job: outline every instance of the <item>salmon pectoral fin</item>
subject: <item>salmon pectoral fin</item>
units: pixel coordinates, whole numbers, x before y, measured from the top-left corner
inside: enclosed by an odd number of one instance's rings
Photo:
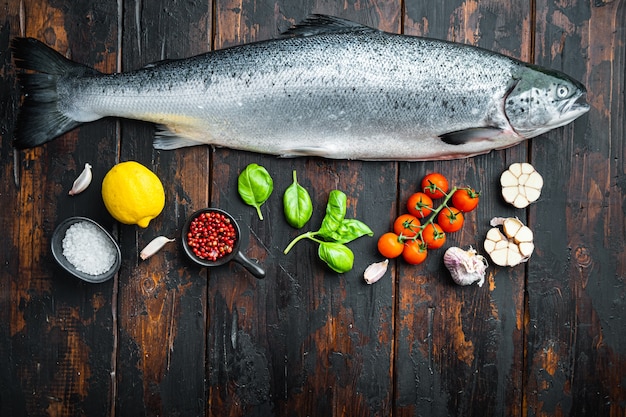
[[[468,143],[488,140],[492,140],[503,134],[505,131],[496,127],[479,127],[446,133],[439,136],[444,143],[451,145],[463,145]]]
[[[171,150],[180,148],[207,144],[211,144],[211,141],[207,134],[203,134],[196,131],[176,126],[158,124],[153,144],[154,149],[167,150]]]

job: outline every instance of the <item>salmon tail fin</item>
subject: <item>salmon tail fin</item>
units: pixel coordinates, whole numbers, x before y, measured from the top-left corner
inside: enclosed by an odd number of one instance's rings
[[[98,74],[96,70],[70,60],[66,58],[40,41],[30,38],[14,38],[11,43],[11,47],[16,67],[35,72],[24,72],[17,75],[23,91],[24,97],[16,122],[14,144],[15,148],[29,148],[41,145],[77,127],[81,123],[64,114],[59,105],[59,95],[57,89],[57,84],[60,77],[65,76],[81,76],[89,74]]]

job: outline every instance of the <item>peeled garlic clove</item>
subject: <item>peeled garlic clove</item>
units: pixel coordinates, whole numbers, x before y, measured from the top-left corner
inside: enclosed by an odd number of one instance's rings
[[[526,186],[534,188],[540,190],[543,186],[543,179],[541,175],[531,166],[533,170],[533,172],[529,174],[528,180],[526,182]]]
[[[484,242],[483,245],[484,250],[488,253],[489,253],[493,252],[496,248],[496,242],[492,240],[487,237]]]
[[[513,238],[524,225],[523,224],[519,219],[515,218],[508,218],[506,219],[505,219],[502,225],[504,233],[507,237],[512,238]]]
[[[521,254],[524,258],[528,259],[532,254],[534,250],[534,244],[531,242],[523,242],[518,244],[518,247]]]
[[[508,255],[510,242],[506,236],[496,227],[489,230],[483,245],[485,250],[489,255],[491,259],[496,265],[503,266],[508,266]]]
[[[543,185],[543,179],[531,164],[525,163],[514,163],[505,171],[501,174],[500,181],[502,188],[502,195],[505,201],[517,208],[525,208],[531,203],[537,200],[540,196]]]
[[[367,284],[372,284],[376,282],[383,277],[387,270],[389,261],[390,260],[386,259],[384,261],[372,264],[368,266],[364,272],[364,279]]]
[[[506,241],[506,237],[502,234],[498,228],[494,227],[488,231],[484,244],[484,248],[487,252],[491,252],[491,251],[496,249],[497,244],[500,242]]]
[[[444,264],[449,271],[455,283],[465,286],[477,282],[479,287],[483,285],[486,271],[488,265],[484,257],[479,255],[471,246],[467,251],[457,247],[449,247],[443,255]]]
[[[517,178],[518,177],[524,172],[524,165],[526,163],[513,163],[515,164],[511,164],[508,170]]]
[[[140,253],[140,257],[142,260],[146,260],[160,250],[167,243],[175,241],[175,239],[170,239],[164,236],[160,236],[153,239]]]
[[[507,265],[505,266],[514,266],[518,265],[524,261],[523,257],[521,253],[520,252],[519,247],[515,244],[510,243],[508,247],[507,254]]]
[[[531,202],[537,201],[540,196],[543,185],[543,180],[541,176],[537,173],[529,177],[527,184],[534,184],[532,185],[526,185],[524,189],[527,199]]]
[[[513,237],[514,241],[519,244],[525,242],[532,242],[534,238],[534,236],[532,230],[526,226],[522,226]]]
[[[489,253],[491,259],[494,264],[501,266],[510,266],[508,263],[508,244],[507,247],[494,250],[490,252]]]
[[[507,186],[502,188],[502,195],[505,201],[511,204],[515,205],[515,200],[518,198],[519,194],[518,188],[515,184],[515,186]],[[523,202],[519,202],[518,204],[523,204]]]
[[[504,171],[501,175],[500,182],[501,182],[501,186],[506,187],[516,187],[518,184],[517,176],[513,171],[513,164],[508,170]]]
[[[78,194],[84,191],[90,184],[92,180],[92,173],[91,169],[92,167],[89,163],[85,163],[85,166],[81,174],[76,178],[70,191],[69,190],[69,195],[73,196]]]

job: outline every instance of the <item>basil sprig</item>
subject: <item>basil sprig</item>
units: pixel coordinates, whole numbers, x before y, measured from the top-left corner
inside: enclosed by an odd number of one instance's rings
[[[354,253],[344,244],[346,244],[364,235],[373,236],[372,230],[364,223],[356,219],[345,219],[347,208],[347,196],[339,190],[332,190],[329,195],[326,211],[319,230],[307,232],[296,237],[285,249],[283,253],[287,254],[295,244],[301,240],[306,239],[313,240],[319,244],[318,255],[333,271],[340,273],[345,273],[352,269],[354,261]]]
[[[287,221],[293,228],[301,228],[308,222],[312,215],[313,209],[313,205],[308,191],[297,182],[297,177],[295,169],[293,172],[293,182],[285,191],[283,197],[284,214]]]
[[[247,204],[256,208],[260,220],[264,220],[260,208],[263,203],[269,198],[273,190],[273,181],[270,175],[266,169],[258,164],[252,163],[247,166],[241,173],[238,178],[238,191],[243,201]]]

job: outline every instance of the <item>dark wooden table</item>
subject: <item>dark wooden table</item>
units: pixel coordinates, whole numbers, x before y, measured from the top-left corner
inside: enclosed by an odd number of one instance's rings
[[[626,416],[626,222],[625,124],[626,2],[622,0],[509,2],[460,0],[329,2],[132,0],[7,0],[2,4],[0,18],[1,97],[0,272],[0,416]],[[312,12],[338,15],[390,31],[470,43],[567,72],[587,85],[591,111],[574,123],[510,149],[460,161],[417,163],[333,161],[311,158],[288,159],[204,146],[166,152],[152,150],[153,126],[129,121],[105,120],[89,124],[37,149],[16,152],[11,141],[20,96],[7,44],[13,36],[35,36],[75,60],[108,72],[134,69],[160,59],[184,57],[210,50],[272,37]],[[297,232],[286,224],[282,211],[282,191],[289,185],[293,168],[317,205],[311,225],[319,224],[329,191],[336,188],[348,194],[348,215],[365,221],[378,236],[386,231],[423,174],[437,169],[458,185],[472,184],[483,192],[483,200],[462,231],[449,237],[448,245],[481,247],[492,216],[519,216],[535,231],[536,251],[529,263],[513,268],[490,267],[485,286],[457,287],[442,264],[441,251],[416,268],[397,260],[382,281],[368,287],[361,277],[366,266],[377,260],[376,238],[362,238],[350,245],[356,254],[355,269],[343,275],[330,272],[317,258],[314,243],[300,243],[287,257],[281,252]],[[156,235],[178,237],[186,217],[196,209],[213,205],[232,212],[243,226],[245,252],[265,265],[268,278],[258,281],[236,263],[209,271],[186,262],[178,242],[144,262],[137,252]],[[72,215],[89,216],[111,231],[122,246],[123,264],[116,279],[97,285],[81,282],[56,267],[48,244],[56,224]],[[124,160],[137,160],[154,170],[166,186],[165,211],[146,229],[117,224],[105,210],[100,195],[100,182],[109,167]],[[542,198],[527,210],[515,210],[499,197],[498,176],[511,162],[531,161],[546,179]],[[265,166],[275,179],[275,192],[264,208],[263,222],[237,195],[236,182],[239,171],[252,162]],[[94,166],[94,182],[86,192],[73,198],[66,194],[86,161]]]

